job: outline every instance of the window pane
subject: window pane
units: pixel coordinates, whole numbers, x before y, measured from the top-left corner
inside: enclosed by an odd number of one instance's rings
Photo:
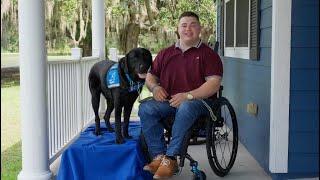
[[[237,17],[236,28],[236,47],[248,47],[248,24],[249,6],[249,0],[238,0],[236,6],[236,13]]]
[[[230,0],[230,1],[226,3],[226,36],[225,34],[226,47],[233,47],[234,45],[234,0]]]

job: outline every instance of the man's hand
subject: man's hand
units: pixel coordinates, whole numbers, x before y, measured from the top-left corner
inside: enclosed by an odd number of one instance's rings
[[[180,93],[173,95],[170,101],[169,100],[170,106],[178,108],[181,103],[187,100],[187,96],[186,93]]]
[[[156,101],[165,101],[167,99],[168,95],[168,94],[164,88],[160,86],[157,86],[153,88],[153,96]]]

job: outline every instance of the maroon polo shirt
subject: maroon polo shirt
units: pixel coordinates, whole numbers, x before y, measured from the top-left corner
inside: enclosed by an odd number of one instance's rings
[[[219,56],[209,47],[205,44],[200,42],[197,47],[192,47],[184,52],[179,48],[177,44],[169,47],[160,51],[153,62],[150,73],[158,77],[160,85],[168,92],[170,96],[174,95],[178,93],[187,92],[199,88],[202,84],[206,82],[206,78],[212,76],[216,75],[222,77],[223,72],[223,68],[222,63]],[[212,96],[216,98],[216,95]]]

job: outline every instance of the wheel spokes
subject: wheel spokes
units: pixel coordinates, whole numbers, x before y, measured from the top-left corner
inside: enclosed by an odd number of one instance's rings
[[[214,137],[215,143],[214,143],[217,159],[219,163],[219,164],[223,169],[227,169],[231,159],[232,154],[233,140],[233,130],[231,113],[229,111],[227,106],[222,106],[220,110],[221,114],[221,118],[222,118],[224,122],[222,127],[216,127]]]

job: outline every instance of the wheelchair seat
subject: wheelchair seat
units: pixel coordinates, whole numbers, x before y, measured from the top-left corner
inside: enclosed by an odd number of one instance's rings
[[[189,143],[189,145],[197,145],[204,144],[206,141],[206,123],[208,118],[211,118],[204,115],[201,116],[200,117],[199,116],[192,127],[192,131],[191,136]],[[174,118],[172,115],[161,120],[162,123],[165,129],[165,136],[167,144],[169,144],[172,133],[171,133],[174,120]],[[217,99],[222,96],[223,86],[221,85],[218,92],[217,93]],[[221,117],[215,124],[221,127],[223,124],[223,122],[221,122]],[[217,43],[219,42],[216,42],[215,46],[217,46]]]

